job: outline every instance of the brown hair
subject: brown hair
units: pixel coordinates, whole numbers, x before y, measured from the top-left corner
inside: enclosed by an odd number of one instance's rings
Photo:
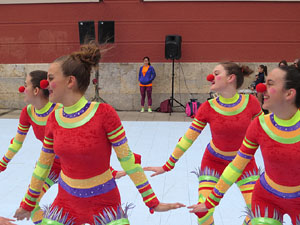
[[[46,71],[38,70],[34,70],[36,71],[31,71],[29,74],[30,78],[31,78],[30,80],[33,86],[33,88],[34,88],[38,87],[37,88],[41,89],[40,84],[41,81],[43,80],[47,80],[47,73]],[[47,98],[49,97],[49,93],[48,89],[42,89],[42,91],[43,95]]]
[[[58,62],[61,63],[62,73],[63,71],[64,76],[75,76],[76,79],[78,84],[79,92],[84,93],[87,89],[90,83],[90,78],[91,72],[93,67],[97,67],[101,57],[101,54],[98,45],[93,41],[88,44],[84,45],[81,46],[80,51],[74,52],[69,55],[65,56],[63,56],[55,60],[54,62]]]
[[[249,68],[249,67],[245,65],[241,65],[241,66],[233,62],[221,62],[220,65],[222,65],[226,71],[228,76],[229,75],[233,74],[236,75],[236,87],[237,89],[241,87],[244,81],[244,77],[247,76],[248,76],[253,73],[253,70]]]
[[[300,69],[293,66],[289,66],[287,67],[278,67],[282,70],[286,72],[285,81],[285,89],[295,89],[296,91],[296,95],[295,104],[298,109],[300,106]]]

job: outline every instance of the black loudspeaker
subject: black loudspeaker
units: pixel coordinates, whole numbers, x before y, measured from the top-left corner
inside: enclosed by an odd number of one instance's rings
[[[175,59],[177,60],[181,58],[181,44],[182,40],[181,36],[177,35],[167,35],[165,41],[165,58],[168,59]]]
[[[114,38],[115,29],[115,25],[114,21],[98,21],[98,41],[100,44],[107,43],[114,43],[115,39]]]
[[[95,40],[95,28],[94,21],[80,21],[78,22],[79,28],[79,34],[80,44],[86,44],[90,42],[91,40]]]

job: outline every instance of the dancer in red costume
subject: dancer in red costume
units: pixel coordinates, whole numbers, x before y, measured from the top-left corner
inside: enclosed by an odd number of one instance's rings
[[[50,114],[56,109],[60,108],[61,105],[49,102],[49,91],[41,89],[41,82],[46,81],[47,77],[47,71],[36,70],[31,72],[26,76],[25,85],[19,88],[20,92],[24,92],[25,96],[24,100],[28,105],[24,107],[20,115],[19,124],[16,136],[12,140],[7,152],[0,161],[0,171],[3,172],[7,167],[9,163],[18,152],[21,148],[31,125],[32,127],[36,138],[42,142],[44,137],[45,129],[46,122]],[[38,203],[47,190],[54,184],[56,183],[59,175],[60,170],[60,166],[59,159],[55,158],[54,162],[48,177],[46,179],[40,197],[37,201]],[[40,224],[42,216],[42,211],[37,203],[36,206],[32,213],[31,218],[35,224]]]
[[[224,171],[219,181],[207,199],[204,204],[190,206],[192,212],[204,212],[218,205],[223,196],[232,183],[234,183],[247,166],[252,159],[258,147],[260,146],[265,166],[265,172],[261,174],[254,188],[252,200],[252,212],[249,208],[249,213],[252,225],[282,225],[283,221],[283,215],[288,214],[291,218],[294,225],[300,225],[300,147],[300,73],[299,69],[292,67],[281,67],[275,69],[268,75],[266,83],[268,87],[264,93],[264,103],[263,107],[269,110],[273,113],[257,118],[250,124],[243,142],[236,157],[227,167]]]
[[[58,193],[54,202],[45,212],[42,224],[82,224],[86,223],[93,224],[129,224],[127,217],[128,206],[123,212],[120,203],[120,197],[118,189],[109,167],[110,163],[111,147],[113,147],[123,168],[130,177],[141,194],[146,205],[153,211],[165,211],[185,206],[179,203],[169,204],[159,202],[146,177],[143,170],[134,155],[129,148],[124,129],[116,112],[110,105],[96,102],[90,102],[85,99],[84,94],[89,85],[92,67],[98,65],[100,58],[99,48],[95,44],[83,45],[80,51],[59,58],[51,64],[48,73],[50,100],[63,103],[64,107],[49,116],[46,128],[44,142],[39,161],[40,167],[35,170],[27,193],[15,215],[18,220],[27,218],[33,208],[42,188],[42,184],[47,175],[57,153],[61,161],[61,171],[58,183],[59,187]]]
[[[254,96],[237,94],[237,89],[243,84],[244,77],[254,72],[246,66],[240,66],[231,62],[225,62],[218,65],[214,68],[213,75],[208,75],[208,80],[212,80],[211,90],[220,94],[217,98],[206,101],[200,107],[197,114],[188,130],[178,143],[169,159],[163,167],[146,167],[145,170],[155,172],[152,176],[158,175],[166,172],[172,170],[179,159],[197,138],[208,122],[209,123],[212,135],[212,140],[207,146],[202,160],[200,170],[195,172],[199,180],[199,202],[204,202],[211,190],[213,189],[224,169],[236,155],[238,149],[241,144],[248,126],[252,119],[262,114],[259,102]],[[258,178],[258,169],[253,158],[245,171],[239,178],[237,184],[242,193],[247,205],[250,205],[252,192],[255,182]],[[214,208],[208,212],[202,213],[197,213],[199,224],[213,224],[213,214]]]

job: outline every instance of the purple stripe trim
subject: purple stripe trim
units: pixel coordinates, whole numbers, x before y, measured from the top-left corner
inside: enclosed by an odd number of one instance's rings
[[[300,196],[300,191],[293,193],[287,193],[281,192],[271,187],[267,182],[265,178],[265,173],[263,173],[260,177],[260,182],[263,187],[268,191],[273,194],[281,198],[288,199],[299,198]]]
[[[204,180],[199,181],[199,184],[203,182],[207,182],[218,183],[216,181],[212,180],[211,180],[206,179]],[[204,174],[203,176],[205,176]]]
[[[175,159],[172,155],[169,157],[173,159],[175,163],[179,160],[177,159]]]
[[[240,103],[242,99],[242,95],[239,95],[239,98],[235,103],[229,104],[222,103],[219,99],[219,97],[216,98],[216,100],[218,103],[220,105],[224,107],[231,108],[229,107],[234,107]]]
[[[220,192],[219,191],[219,190],[215,188],[213,189],[216,194],[222,197],[224,196],[224,194]]]
[[[71,187],[62,180],[60,176],[59,175],[58,183],[62,188],[70,194],[77,197],[82,198],[87,198],[104,194],[116,188],[116,183],[114,178],[113,178],[105,183],[91,188],[86,189],[74,188]]]
[[[29,187],[28,191],[34,194],[38,194],[37,195],[41,193],[39,192],[37,192],[33,190],[30,188]]]
[[[241,157],[246,159],[250,159],[248,160],[252,159],[253,156],[249,156],[239,151],[236,153]]]
[[[214,151],[211,146],[209,142],[209,144],[207,146],[208,151],[213,155],[224,160],[231,161],[236,157],[234,156],[225,156]]]
[[[56,105],[57,104],[53,103],[47,112],[46,112],[42,114],[38,114],[35,110],[35,107],[34,110],[35,114],[39,117],[45,117],[49,115],[53,110]]]
[[[191,126],[189,128],[199,133],[203,132],[202,131],[198,129]]]
[[[55,159],[59,159],[59,156],[55,155]]]
[[[9,162],[12,160],[10,159],[8,159],[4,154],[3,158]]]
[[[47,153],[54,153],[54,150],[52,149],[47,149],[43,147],[42,146],[42,151],[46,152]]]
[[[17,129],[17,133],[19,133],[21,135],[27,135],[27,132],[22,132],[18,130]]]
[[[140,189],[144,187],[150,183],[148,181],[143,184],[136,186],[138,190],[139,189]]]
[[[112,146],[117,147],[115,146],[119,146],[123,144],[127,141],[127,140],[126,136],[125,138],[118,142],[114,143],[112,143]]]
[[[84,113],[85,112],[86,112],[89,107],[91,103],[92,102],[87,102],[85,106],[77,112],[70,114],[65,113],[63,109],[63,117],[70,118],[74,118],[78,117]]]
[[[42,221],[41,219],[40,221],[34,222],[32,223],[36,224],[40,224]]]
[[[274,113],[273,112],[270,116],[270,119],[273,125],[278,129],[282,131],[289,131],[287,132],[293,131],[299,129],[300,125],[300,121],[298,121],[295,125],[288,127],[281,126],[275,122],[274,117]]]

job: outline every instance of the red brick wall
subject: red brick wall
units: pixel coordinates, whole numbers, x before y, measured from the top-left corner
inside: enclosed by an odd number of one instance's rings
[[[95,28],[97,36],[97,21],[102,20],[115,21],[115,47],[103,56],[102,62],[140,62],[145,55],[150,56],[152,62],[165,62],[164,54],[165,36],[169,34],[178,34],[182,36],[182,55],[181,62],[216,62],[224,60],[255,62],[277,62],[283,59],[291,61],[300,56],[300,2],[168,2],[143,2],[139,0],[105,0],[98,3],[85,3],[0,5],[0,63],[48,63],[61,56],[79,48],[79,42],[78,21],[91,20],[95,21]]]

